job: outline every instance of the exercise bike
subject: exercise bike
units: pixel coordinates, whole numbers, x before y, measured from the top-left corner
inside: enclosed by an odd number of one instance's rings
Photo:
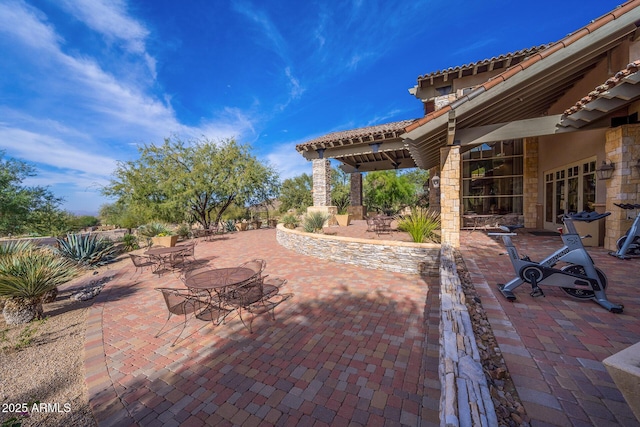
[[[501,236],[517,276],[508,283],[498,285],[499,290],[508,301],[515,301],[516,297],[513,291],[525,282],[531,284],[532,290],[530,294],[533,297],[545,296],[540,285],[559,287],[570,296],[582,300],[593,300],[609,311],[615,313],[622,313],[623,305],[613,303],[608,300],[605,293],[607,282],[606,275],[597,267],[583,245],[582,240],[575,228],[574,221],[592,222],[610,216],[609,212],[601,214],[594,212],[582,212],[577,214],[565,214],[563,219],[567,232],[561,235],[564,246],[540,262],[535,262],[526,256],[521,259],[511,239],[516,234],[513,230],[524,227],[521,225],[500,227],[505,233],[488,233],[489,236]],[[560,261],[569,264],[559,269],[553,267]]]
[[[623,236],[618,239],[616,243],[617,251],[615,252],[609,252],[610,255],[615,256],[621,259],[627,259],[640,256],[640,216],[637,211],[640,207],[640,204],[617,204],[613,204],[625,210],[636,210],[635,219],[631,226]]]

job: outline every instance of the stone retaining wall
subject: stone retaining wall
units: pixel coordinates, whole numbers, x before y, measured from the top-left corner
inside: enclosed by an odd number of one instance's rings
[[[277,225],[276,238],[279,244],[298,253],[341,263],[361,266],[366,268],[413,274],[424,274],[436,277],[438,274],[440,250],[440,244],[427,243],[421,244],[408,242],[386,241],[382,240],[378,241],[320,234],[314,234],[285,228],[281,223]]]
[[[441,305],[440,334],[440,362],[439,371],[441,386],[440,413],[441,426],[451,427],[466,426],[478,426],[489,427],[498,425],[495,409],[483,370],[470,318],[465,301],[465,297],[457,271],[453,248],[449,245],[442,244],[440,259],[440,289]]]

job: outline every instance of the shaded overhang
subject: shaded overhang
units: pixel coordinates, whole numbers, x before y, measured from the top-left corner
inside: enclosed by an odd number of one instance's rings
[[[400,135],[405,133],[405,128],[416,120],[405,120],[390,123],[339,132],[335,132],[296,146],[296,150],[308,160],[321,158],[334,159],[342,163],[339,167],[346,172],[366,172],[382,170],[412,168],[416,165]]]
[[[621,88],[609,94],[611,99],[598,98],[579,115],[562,114],[547,116],[548,109],[601,61],[606,61],[608,53],[636,32],[636,22],[640,21],[640,1],[632,1],[604,16],[499,75],[447,106],[422,118],[407,126],[407,132],[401,136],[417,166],[426,169],[440,164],[440,148],[454,143],[469,147],[483,142],[554,134],[609,126],[609,117],[638,98],[634,77],[630,77]]]

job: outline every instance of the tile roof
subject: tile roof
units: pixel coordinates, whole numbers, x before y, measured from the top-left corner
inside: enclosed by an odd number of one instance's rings
[[[624,82],[626,77],[639,71],[640,69],[640,60],[636,60],[627,65],[627,67],[618,72],[612,77],[606,80],[606,82],[598,86],[586,96],[582,98],[573,106],[565,110],[562,117],[563,119],[582,110],[589,103],[601,97],[606,97],[610,90]]]
[[[503,68],[507,69],[525,60],[532,55],[549,47],[552,44],[546,44],[513,52],[467,64],[448,68],[444,70],[435,71],[425,75],[417,76],[419,86],[423,80],[431,80],[444,75],[456,74],[460,77],[479,73],[489,71],[497,70]]]
[[[417,119],[411,119],[354,129],[330,133],[296,146],[297,151],[301,152],[318,147],[352,145],[358,143],[363,143],[383,140],[398,137],[405,132],[405,128]]]

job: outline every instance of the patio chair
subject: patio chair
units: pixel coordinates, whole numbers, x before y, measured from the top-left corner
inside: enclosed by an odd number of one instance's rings
[[[255,275],[251,279],[259,279],[262,277],[262,273],[265,269],[267,264],[265,260],[259,259],[254,259],[239,265],[238,267],[243,268],[248,268],[254,271]]]
[[[185,330],[189,314],[196,315],[198,311],[208,306],[207,302],[203,301],[186,290],[170,288],[155,288],[162,293],[169,314],[165,323],[155,336],[157,338],[168,323],[172,315],[184,315],[184,321],[183,326],[178,336],[171,345],[172,348]]]
[[[187,244],[179,246],[184,248],[184,250],[174,254],[171,260],[171,266],[175,268],[176,267],[185,266],[189,262],[193,262],[197,261],[195,257],[195,248],[196,242],[192,242]]]
[[[133,277],[138,271],[143,272],[145,267],[149,267],[153,271],[155,270],[156,262],[148,256],[141,255],[129,254],[133,264],[135,266],[135,270],[132,276]]]

